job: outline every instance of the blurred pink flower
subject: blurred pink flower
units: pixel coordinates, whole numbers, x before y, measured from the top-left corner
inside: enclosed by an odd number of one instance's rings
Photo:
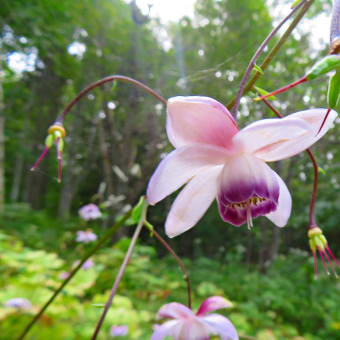
[[[150,180],[147,190],[148,203],[154,205],[188,182],[173,203],[165,224],[166,233],[170,237],[176,236],[193,227],[204,214],[215,198],[217,198],[220,215],[223,220],[237,226],[247,222],[249,228],[252,227],[252,219],[264,215],[280,228],[287,223],[291,210],[291,196],[284,182],[266,163],[287,158],[297,154],[309,147],[323,136],[331,127],[337,115],[336,111],[331,111],[328,120],[318,134],[326,109],[314,109],[298,112],[281,119],[264,119],[251,124],[240,131],[234,119],[224,105],[211,98],[205,97],[175,97],[168,100],[167,109],[167,135],[175,149],[162,160]]]
[[[95,219],[101,218],[102,215],[97,205],[91,203],[91,204],[86,205],[79,209],[79,214],[82,219],[86,221],[90,220]]]
[[[161,340],[167,337],[172,337],[176,340],[209,340],[211,335],[218,335],[221,340],[238,340],[238,336],[235,328],[231,322],[224,316],[217,314],[209,314],[209,313],[218,309],[230,307],[230,303],[222,297],[214,296],[205,300],[201,305],[196,314],[193,313],[190,309],[183,305],[178,303],[170,303],[162,306],[157,315],[160,318],[169,318],[174,320],[167,321],[161,325],[155,325],[153,334],[151,340]]]
[[[92,242],[97,240],[97,235],[90,230],[85,230],[87,231],[77,231],[76,241],[82,243],[87,243]]]
[[[19,309],[29,309],[32,307],[31,303],[28,299],[22,298],[13,298],[6,301],[5,306],[8,307]]]
[[[124,325],[117,326],[115,325],[111,327],[110,331],[110,335],[111,337],[124,336],[128,334],[128,326]]]

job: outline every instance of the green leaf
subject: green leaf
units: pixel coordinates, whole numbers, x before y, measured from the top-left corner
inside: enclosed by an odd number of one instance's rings
[[[259,93],[260,93],[261,96],[264,96],[271,92],[269,92],[257,86],[253,86],[255,90]],[[275,96],[271,96],[265,99],[269,100],[275,100],[276,98]]]
[[[296,0],[292,3],[291,7],[292,9],[296,7],[301,1],[302,0]]]
[[[136,224],[140,221],[142,213],[143,208],[145,203],[145,197],[143,196],[141,196],[138,203],[137,204],[133,209],[131,214],[131,218],[130,218],[133,223]]]
[[[318,168],[318,172],[324,175],[326,175],[326,172],[323,168],[319,167]]]
[[[261,67],[256,64],[254,64],[254,69],[261,74],[264,74],[264,72],[261,68]]]

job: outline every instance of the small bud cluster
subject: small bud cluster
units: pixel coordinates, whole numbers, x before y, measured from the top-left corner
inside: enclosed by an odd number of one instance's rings
[[[53,146],[54,143],[56,143],[57,152],[58,168],[58,182],[61,182],[62,166],[62,154],[64,146],[64,137],[66,136],[66,132],[64,128],[61,123],[57,122],[56,121],[48,130],[48,134],[45,140],[45,146],[43,151],[41,155],[37,161],[35,163],[31,169],[31,171],[34,171],[38,166],[47,153],[49,149]]]
[[[340,265],[329,247],[327,240],[322,231],[319,227],[313,225],[308,232],[309,244],[311,249],[313,253],[314,261],[315,274],[317,277],[317,253],[319,253],[321,259],[323,264],[324,268],[328,275],[330,274],[325,259],[326,258],[329,265],[334,273],[335,277],[338,277],[332,261],[340,267]]]

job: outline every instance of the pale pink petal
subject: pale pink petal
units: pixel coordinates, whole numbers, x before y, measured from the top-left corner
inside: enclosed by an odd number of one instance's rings
[[[275,118],[273,119],[264,119],[253,123],[243,129],[233,137],[233,141],[238,150],[250,153],[256,153],[257,151],[278,146],[294,138],[301,136],[310,130],[310,126],[301,119],[283,119]]]
[[[217,314],[210,314],[201,318],[204,323],[209,327],[209,331],[210,333],[215,335],[219,335],[220,339],[223,340],[239,340],[238,335],[235,328],[231,322],[225,317],[221,315]]]
[[[219,309],[231,307],[231,303],[229,301],[222,297],[218,296],[212,296],[203,301],[196,315],[201,316],[211,312]]]
[[[183,323],[183,325],[180,331],[174,338],[176,340],[209,340],[209,326],[205,325],[199,318],[194,318]]]
[[[337,114],[334,110],[331,111],[320,133],[318,132],[327,111],[326,109],[312,109],[310,110],[302,111],[288,116],[282,119],[287,121],[291,119],[298,119],[302,120],[309,125],[309,130],[305,132],[302,136],[294,138],[286,142],[256,151],[255,155],[260,158],[266,161],[274,161],[284,159],[295,155],[303,151],[319,140],[332,126]]]
[[[225,106],[212,98],[206,97],[193,96],[191,97],[173,97],[168,100],[167,111],[167,132],[170,142],[176,147],[196,143],[211,144],[217,146],[231,148],[231,139],[238,131],[235,121]]]
[[[158,312],[157,317],[162,318],[187,319],[195,316],[193,312],[187,307],[179,303],[173,302],[162,306]]]
[[[226,150],[222,148],[209,145],[199,144],[179,148],[173,151],[163,159],[150,179],[147,190],[147,199],[150,204],[155,204],[179,188],[188,181],[205,167],[224,164],[228,154]]]
[[[271,169],[266,163],[250,154],[244,154],[232,158],[226,163],[221,174],[218,192],[218,204],[221,217],[223,220],[232,224],[238,226],[248,221],[261,215],[265,215],[276,209],[279,196],[279,186],[276,177]]]
[[[292,204],[292,201],[291,196],[287,187],[283,180],[282,180],[280,176],[275,173],[276,176],[279,184],[280,190],[278,204],[277,208],[275,211],[268,214],[265,216],[268,218],[275,224],[279,227],[284,227],[286,224],[290,216]]]
[[[193,227],[201,218],[209,207],[216,196],[217,190],[217,179],[222,170],[223,166],[217,166],[216,167],[212,167],[203,170],[192,179],[179,194],[173,204],[168,215],[165,226],[166,234],[170,237],[174,237]]]
[[[173,320],[171,320],[166,322],[161,325],[154,325],[154,332],[151,338],[151,340],[161,340],[165,338],[165,337],[172,336],[176,333],[176,329],[181,329],[182,325],[182,321]]]

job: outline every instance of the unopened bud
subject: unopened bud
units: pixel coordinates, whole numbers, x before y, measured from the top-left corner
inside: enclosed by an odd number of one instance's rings
[[[308,80],[312,80],[318,78],[318,77],[327,73],[340,67],[340,56],[336,55],[329,55],[325,57],[320,61],[318,62],[311,68],[311,70],[307,72],[306,76]]]
[[[311,250],[314,252],[318,249],[322,251],[324,251],[327,245],[327,240],[323,234],[321,229],[317,227],[314,227],[308,231],[309,242]]]
[[[46,137],[45,141],[45,145],[47,148],[51,148],[53,145],[53,141],[54,143],[55,137],[51,134],[50,134]]]
[[[336,109],[340,104],[340,72],[338,71],[330,78],[329,82],[328,93],[328,107],[332,109]]]

